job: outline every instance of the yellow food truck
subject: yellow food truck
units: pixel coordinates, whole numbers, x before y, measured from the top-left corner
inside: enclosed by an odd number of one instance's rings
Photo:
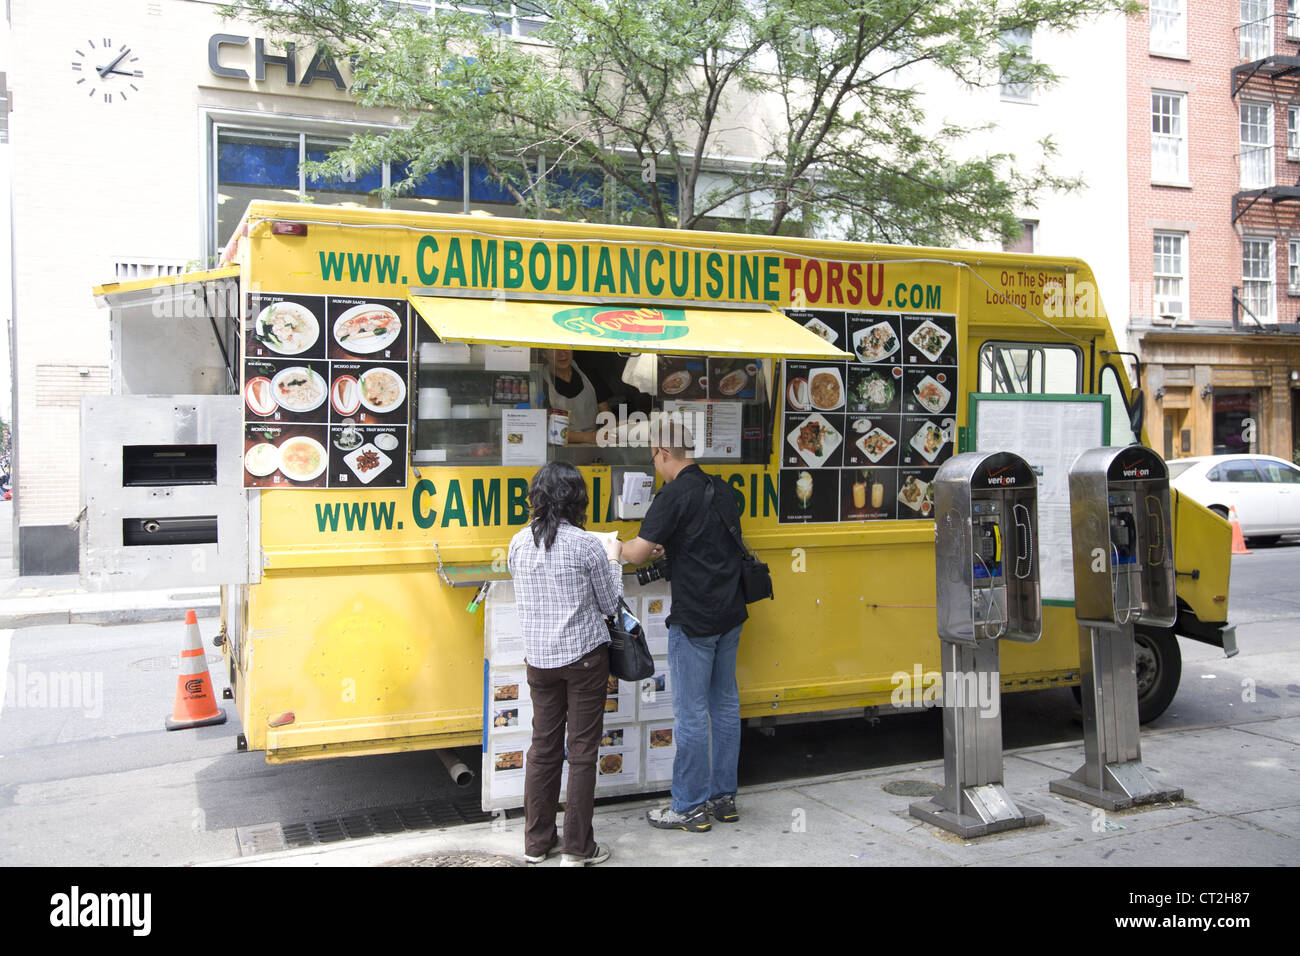
[[[577,464],[590,486],[589,529],[634,537],[646,505],[635,486],[653,468],[634,424],[655,409],[695,415],[700,463],[734,488],[747,542],[771,568],[776,599],[751,605],[737,666],[743,717],[763,721],[898,706],[900,676],[939,671],[931,481],[943,460],[976,444],[973,413],[1010,400],[1018,409],[1102,407],[1078,435],[1049,417],[978,439],[1054,452],[1066,437],[1083,447],[1139,441],[1141,396],[1131,383],[1088,266],[1077,259],[262,202],[252,203],[220,269],[95,289],[110,318],[114,394],[83,403],[82,575],[88,588],[221,584],[223,596],[220,641],[245,747],[273,762],[483,744],[485,737],[485,612],[471,608],[486,583],[506,579],[504,549],[528,519],[527,485],[538,464],[561,459]],[[1174,497],[1179,620],[1172,630],[1138,629],[1142,719],[1156,717],[1171,701],[1181,671],[1175,633],[1236,651],[1227,613],[1230,526],[1178,495]],[[1002,650],[1004,692],[1078,685],[1077,626],[1068,594],[1055,594],[1045,579],[1042,640]],[[609,412],[594,431],[580,419],[592,404]],[[1048,539],[1045,519],[1041,553],[1070,551]],[[569,411],[567,436],[553,410]]]

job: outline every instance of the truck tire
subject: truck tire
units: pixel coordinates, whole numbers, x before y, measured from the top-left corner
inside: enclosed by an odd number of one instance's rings
[[[1135,631],[1135,664],[1138,695],[1139,723],[1145,724],[1157,718],[1168,708],[1176,693],[1181,677],[1181,653],[1174,632],[1167,629],[1143,629],[1139,627]],[[1082,704],[1082,689],[1077,685],[1070,688],[1077,704]]]
[[[1171,629],[1144,628],[1139,625],[1135,630],[1135,659],[1140,723],[1145,724],[1159,717],[1168,707],[1176,694],[1181,676],[1181,654],[1176,635]]]

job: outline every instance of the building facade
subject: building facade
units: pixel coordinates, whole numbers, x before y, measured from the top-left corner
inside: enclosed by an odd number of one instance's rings
[[[1130,304],[1129,338],[1142,360],[1148,432],[1155,448],[1169,458],[1250,451],[1294,460],[1300,447],[1300,192],[1300,25],[1295,0],[1151,0],[1145,13],[1130,19],[1127,26]]]

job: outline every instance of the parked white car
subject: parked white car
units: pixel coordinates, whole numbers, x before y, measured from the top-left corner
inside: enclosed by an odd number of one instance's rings
[[[1300,534],[1300,468],[1284,459],[1263,455],[1242,455],[1238,454],[1176,459],[1167,462],[1171,486],[1226,518],[1230,517],[1229,508],[1234,507],[1244,536],[1254,544],[1265,546],[1274,544],[1282,534]]]

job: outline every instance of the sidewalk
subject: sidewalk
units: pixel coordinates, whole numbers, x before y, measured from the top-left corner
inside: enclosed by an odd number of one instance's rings
[[[200,618],[219,614],[220,597],[218,588],[176,588],[144,591],[92,592],[82,588],[78,575],[19,576],[14,565],[12,547],[12,502],[0,502],[0,629],[63,624],[117,624],[183,620],[186,610],[193,609]]]
[[[908,804],[926,798],[888,793],[943,782],[942,761],[792,781],[745,789],[737,797],[742,820],[734,824],[716,823],[704,834],[652,830],[643,814],[664,799],[597,806],[594,825],[597,840],[613,850],[607,866],[964,866],[968,865],[1037,866],[1300,866],[1300,787],[1296,787],[1300,718],[1288,717],[1223,726],[1142,733],[1143,759],[1157,781],[1185,788],[1185,800],[1111,813],[1048,792],[1049,781],[1071,774],[1083,762],[1083,741],[1010,751],[1004,757],[1004,779],[1015,803],[1044,812],[1045,825],[966,841],[909,816]],[[522,865],[522,818],[258,855],[208,865],[243,866]],[[557,854],[541,866],[559,866]]]

